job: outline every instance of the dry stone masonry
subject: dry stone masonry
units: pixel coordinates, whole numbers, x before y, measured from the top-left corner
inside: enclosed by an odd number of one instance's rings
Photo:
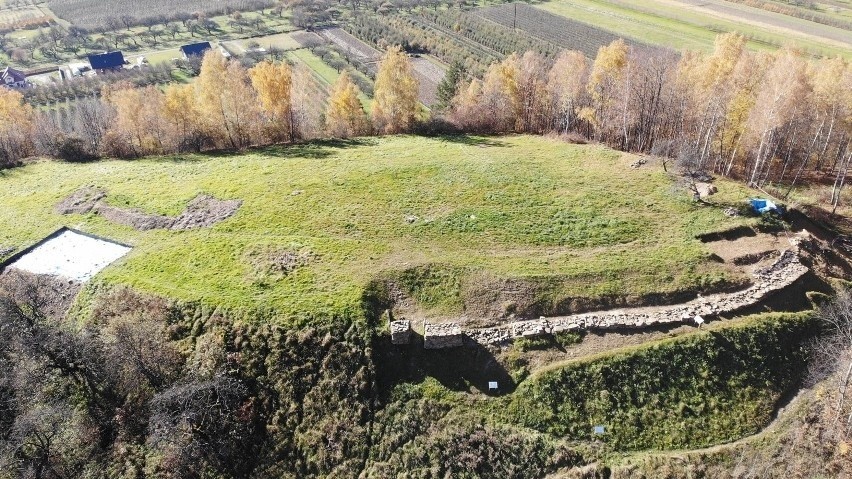
[[[730,313],[754,305],[772,293],[784,289],[802,277],[809,269],[799,261],[798,238],[792,249],[783,251],[780,256],[772,265],[754,272],[755,282],[751,287],[735,293],[701,296],[687,303],[665,307],[625,309],[514,322],[503,326],[489,328],[466,330],[465,334],[478,343],[491,344],[505,342],[513,338],[542,335],[567,331],[644,328],[659,325],[674,324],[686,322],[694,324],[705,318]]]
[[[481,344],[494,344],[507,342],[515,338],[535,336],[570,331],[622,329],[638,329],[661,325],[688,323],[699,325],[709,318],[731,313],[756,304],[771,294],[790,286],[808,272],[808,268],[800,262],[799,243],[809,237],[805,231],[791,240],[791,248],[780,252],[778,259],[771,265],[754,271],[754,284],[747,289],[733,293],[702,296],[686,303],[671,306],[634,308],[519,321],[495,327],[463,330],[457,323],[425,324],[424,346],[427,350],[462,346],[464,335]],[[390,323],[393,344],[408,344],[410,340],[410,323],[406,321],[395,321]]]
[[[424,349],[439,349],[463,346],[463,333],[461,327],[456,323],[448,323],[438,324],[426,323],[424,330]]]
[[[395,321],[391,321],[389,324],[392,344],[397,345],[406,345],[410,343],[412,334],[410,321],[406,320],[399,320]]]

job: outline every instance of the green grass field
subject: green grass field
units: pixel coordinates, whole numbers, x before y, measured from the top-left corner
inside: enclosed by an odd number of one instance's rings
[[[262,48],[269,49],[273,47],[279,48],[283,50],[292,50],[301,48],[300,44],[291,37],[289,33],[278,33],[271,35],[251,38],[251,39],[236,40],[233,42],[239,45],[244,49],[248,49],[248,45],[253,42],[257,42]]]
[[[536,6],[552,13],[590,24],[609,31],[651,44],[666,46],[678,49],[711,50],[716,36],[723,31],[736,31],[752,38],[748,43],[751,48],[758,50],[774,50],[780,45],[792,44],[811,53],[821,55],[840,55],[852,59],[852,50],[818,39],[784,32],[773,28],[754,25],[749,23],[693,10],[684,5],[666,0],[655,0],[631,4],[626,2],[602,0],[552,0]],[[789,21],[807,23],[817,29],[829,27],[791,17],[781,16]],[[738,9],[747,7],[736,5]],[[761,12],[767,15],[773,15],[768,12]]]
[[[363,317],[362,296],[370,281],[432,267],[419,296],[424,308],[437,314],[461,314],[462,286],[472,278],[551,278],[555,299],[637,295],[697,289],[733,274],[708,259],[708,252],[695,234],[729,229],[754,220],[726,217],[720,207],[697,206],[684,191],[678,191],[659,165],[630,169],[634,157],[598,146],[571,145],[554,139],[520,136],[495,139],[397,137],[268,149],[240,154],[194,155],[76,164],[45,161],[0,173],[0,246],[26,247],[65,225],[132,244],[135,250],[99,275],[98,281],[123,284],[182,300],[196,300],[238,311],[271,310],[279,321],[294,322]],[[96,215],[61,216],[53,211],[57,202],[84,185],[105,188],[110,204],[175,216],[199,193],[245,200],[237,215],[209,229],[141,232],[111,223]],[[288,274],[273,272],[266,261],[271,253],[301,253],[308,263]],[[734,204],[749,196],[746,188],[719,180],[720,193],[713,198],[720,204]]]
[[[337,81],[340,75],[336,70],[323,61],[323,60],[306,48],[300,48],[302,49],[292,50],[287,53],[288,58],[292,61],[303,63],[314,72],[321,82],[330,87]],[[372,98],[363,93],[359,97],[366,111],[370,111],[372,104]],[[363,75],[358,72],[354,72],[353,75]]]

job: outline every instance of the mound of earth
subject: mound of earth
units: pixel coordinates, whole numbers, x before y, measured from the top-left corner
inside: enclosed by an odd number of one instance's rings
[[[93,187],[86,187],[76,191],[56,205],[56,211],[60,214],[66,215],[69,214],[85,214],[91,212],[100,201],[106,197],[106,192],[101,189]]]
[[[255,274],[260,275],[274,274],[286,276],[299,268],[308,264],[315,259],[315,255],[309,251],[285,250],[264,251],[256,252],[248,255],[247,260],[254,268]]]
[[[176,230],[184,230],[188,229],[210,227],[226,219],[235,214],[242,204],[242,200],[220,200],[208,195],[200,195],[189,203],[185,211],[175,219],[169,229]]]
[[[208,195],[199,195],[189,203],[183,213],[176,217],[150,214],[134,209],[127,209],[109,205],[102,202],[106,197],[106,192],[98,188],[87,187],[77,191],[56,205],[56,211],[61,214],[84,214],[93,212],[114,223],[132,227],[141,231],[156,229],[186,230],[190,229],[210,227],[234,215],[242,204],[242,200],[220,200]]]
[[[144,231],[155,229],[169,229],[174,223],[174,218],[164,216],[148,214],[138,210],[121,208],[99,203],[91,210],[113,223],[132,227],[138,230]]]

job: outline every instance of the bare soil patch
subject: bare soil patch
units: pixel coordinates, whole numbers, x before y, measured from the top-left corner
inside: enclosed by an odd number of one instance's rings
[[[103,202],[107,195],[105,191],[92,187],[87,187],[79,190],[57,204],[56,211],[61,214],[86,214],[92,212],[100,215],[114,223],[132,227],[141,231],[157,229],[186,230],[190,229],[210,227],[226,219],[235,214],[242,204],[242,200],[219,200],[209,195],[201,194],[189,203],[183,213],[176,217],[151,214],[135,209],[127,209],[108,205]]]
[[[754,264],[768,258],[779,251],[789,246],[788,239],[767,233],[756,233],[755,236],[744,236],[733,239],[722,239],[706,243],[707,248],[714,254],[721,258],[727,263],[738,265],[745,265]]]
[[[98,202],[106,197],[106,192],[100,188],[92,187],[85,187],[76,191],[56,205],[55,210],[60,214],[66,215],[69,214],[85,214],[91,212]]]
[[[290,33],[291,38],[301,45],[302,47],[309,48],[324,43],[324,39],[314,32],[302,31],[297,31]]]
[[[436,64],[424,58],[412,58],[412,64],[415,75],[419,83],[418,100],[425,105],[432,106],[437,102],[437,89],[439,85],[444,78],[446,72]]]
[[[427,318],[419,306],[416,300],[407,294],[399,285],[392,281],[386,284],[389,299],[392,306],[389,311],[394,319],[405,319],[411,321],[413,328],[419,325]],[[442,322],[440,320],[432,322]]]
[[[242,204],[242,200],[220,200],[208,195],[200,195],[190,202],[184,212],[176,218],[170,229],[177,230],[182,230],[198,228],[210,227],[226,219],[235,214]]]
[[[97,204],[92,209],[92,211],[102,216],[109,221],[114,223],[132,227],[142,231],[154,229],[166,229],[170,227],[174,220],[168,217],[148,214],[136,209],[125,209],[102,204]]]

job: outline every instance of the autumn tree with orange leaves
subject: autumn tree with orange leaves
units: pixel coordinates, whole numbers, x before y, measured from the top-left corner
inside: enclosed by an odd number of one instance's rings
[[[331,137],[346,138],[365,134],[368,129],[368,121],[359,98],[360,91],[345,71],[338,79],[333,87],[329,98],[329,102],[326,112],[326,131]]]
[[[372,107],[372,114],[373,122],[377,131],[384,134],[392,134],[410,131],[414,124],[419,108],[417,97],[418,91],[418,81],[414,76],[411,62],[400,46],[393,46],[388,48],[381,60],[375,83],[375,95]]]

